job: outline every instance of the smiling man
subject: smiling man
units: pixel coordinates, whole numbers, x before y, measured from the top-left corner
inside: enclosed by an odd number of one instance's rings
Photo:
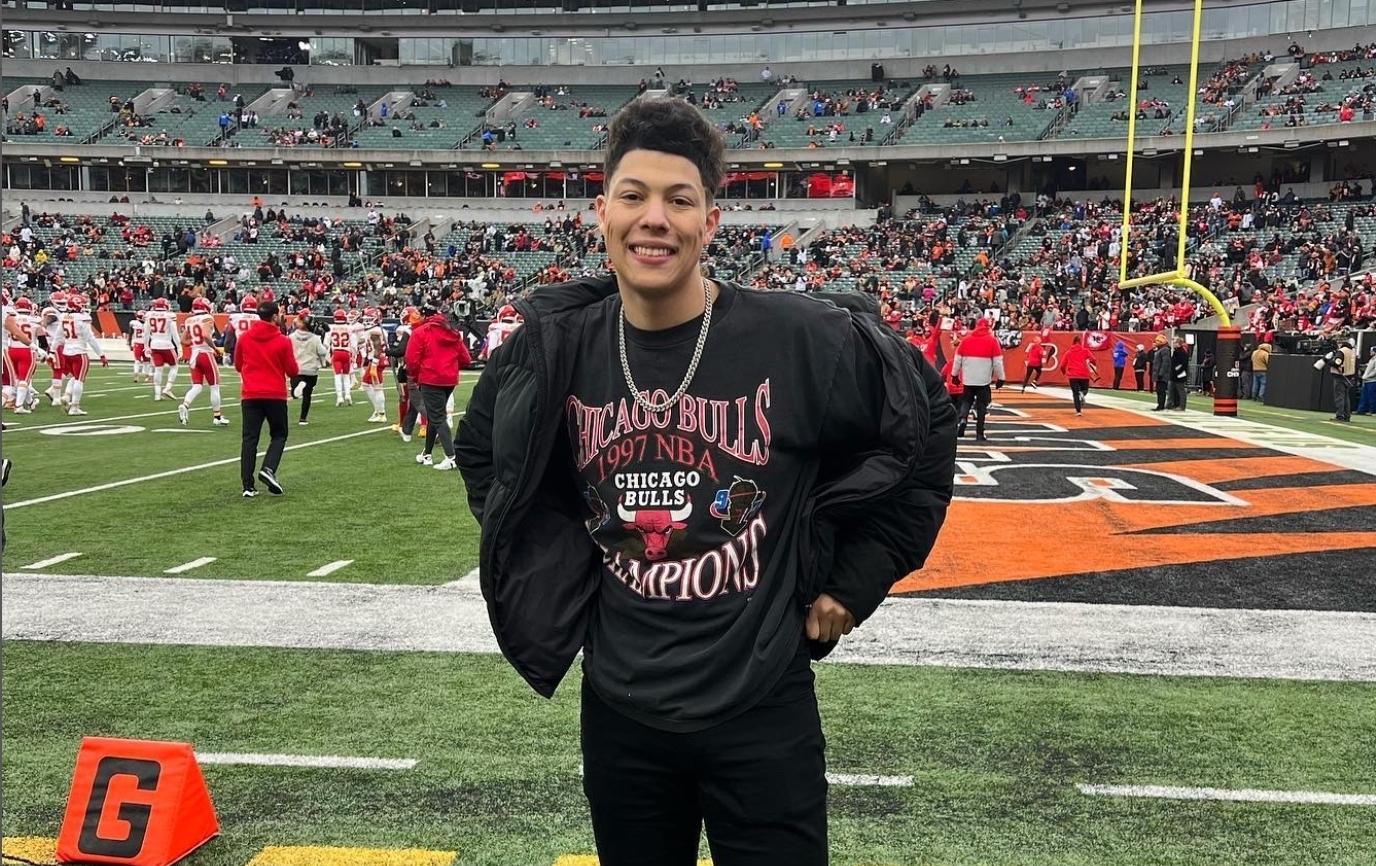
[[[598,219],[615,275],[540,288],[516,304],[526,323],[493,354],[460,426],[457,452],[471,507],[482,527],[481,584],[501,650],[534,689],[550,697],[581,649],[584,784],[602,864],[694,864],[703,825],[718,866],[827,863],[825,745],[810,666],[876,610],[893,583],[921,565],[935,540],[952,492],[955,416],[938,373],[880,320],[872,300],[863,296],[814,297],[753,291],[703,276],[699,262],[721,219],[714,197],[724,172],[722,139],[694,108],[678,99],[640,99],[623,109],[612,122]]]

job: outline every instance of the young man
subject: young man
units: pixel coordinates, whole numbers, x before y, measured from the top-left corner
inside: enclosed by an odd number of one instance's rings
[[[257,306],[259,321],[246,331],[235,347],[234,365],[241,375],[242,438],[241,443],[241,477],[244,499],[257,496],[254,472],[257,448],[264,421],[269,425],[270,441],[261,469],[256,475],[273,495],[282,495],[284,490],[276,475],[288,436],[287,415],[287,379],[299,373],[292,342],[280,332],[281,319],[277,304],[272,301],[264,301]]]
[[[381,312],[376,308],[365,308],[361,321],[364,328],[361,334],[362,345],[360,355],[362,362],[361,384],[365,394],[373,408],[373,412],[368,419],[368,423],[386,423],[384,379],[383,372],[387,365],[386,336],[381,326]]]
[[[540,694],[551,696],[579,651],[583,651],[582,739],[584,779],[600,861],[605,866],[694,864],[704,821],[715,863],[811,866],[828,862],[824,745],[810,664],[874,612],[894,582],[921,565],[938,532],[952,491],[955,416],[939,375],[869,308],[857,313],[809,296],[755,292],[701,277],[699,261],[721,218],[713,197],[725,170],[721,137],[694,107],[675,99],[633,101],[612,121],[598,218],[616,275],[542,287],[515,305],[525,321],[492,356],[460,425],[457,451],[471,506],[482,527],[482,587],[499,643],[509,661]],[[845,301],[863,307],[869,300],[852,292]]]
[[[957,435],[964,437],[971,407],[976,412],[976,442],[988,441],[985,433],[987,414],[992,399],[991,384],[1003,387],[1005,375],[1002,348],[992,332],[988,318],[981,318],[970,333],[960,343],[955,355],[951,376],[963,383],[963,393],[957,405],[958,428]]]
[[[192,312],[183,325],[190,350],[190,372],[192,385],[177,408],[180,422],[183,426],[189,425],[189,412],[203,387],[209,387],[213,426],[228,426],[229,422],[222,414],[218,356],[215,340],[218,334],[210,302],[203,297],[193,299]]]
[[[19,414],[30,414],[37,396],[32,390],[32,375],[36,365],[46,359],[46,354],[38,345],[38,336],[41,331],[41,323],[35,315],[33,302],[24,296],[14,301],[12,310],[7,304],[5,312],[6,321],[3,333],[6,345],[5,360],[14,390],[14,413]]]
[[[147,354],[147,335],[146,312],[141,310],[135,313],[134,318],[130,322],[130,332],[129,343],[133,359],[133,379],[134,383],[151,382],[152,373]]]

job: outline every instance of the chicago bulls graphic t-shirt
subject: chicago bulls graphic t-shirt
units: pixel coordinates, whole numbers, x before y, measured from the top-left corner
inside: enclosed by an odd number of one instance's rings
[[[865,363],[865,351],[843,327],[828,346],[808,343],[808,330],[788,326],[786,315],[808,314],[811,300],[776,298],[720,282],[708,338],[694,379],[684,396],[667,412],[651,414],[635,403],[624,377],[618,347],[619,296],[612,296],[588,312],[580,337],[580,351],[565,404],[565,423],[590,535],[603,552],[602,582],[584,650],[584,675],[598,696],[630,718],[666,731],[691,731],[711,727],[762,702],[802,694],[812,681],[797,582],[803,566],[797,540],[801,513],[830,443],[856,454],[874,434],[874,417],[882,391],[877,363]],[[702,328],[700,317],[664,331],[642,331],[626,323],[627,356],[636,386],[658,403],[679,387]]]

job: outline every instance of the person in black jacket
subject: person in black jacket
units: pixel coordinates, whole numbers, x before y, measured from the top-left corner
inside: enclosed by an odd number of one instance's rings
[[[1163,334],[1158,334],[1155,338],[1151,359],[1151,375],[1157,399],[1157,406],[1151,411],[1165,411],[1167,407],[1167,400],[1171,382],[1172,353],[1168,338]]]
[[[808,866],[827,863],[825,755],[811,665],[874,613],[894,583],[922,565],[944,520],[954,481],[955,413],[938,373],[880,319],[871,298],[832,301],[787,293],[757,292],[701,276],[699,258],[721,219],[712,197],[725,171],[721,135],[691,106],[679,100],[646,98],[621,109],[612,122],[597,216],[616,274],[541,288],[515,303],[525,322],[490,359],[460,426],[456,450],[471,509],[482,527],[480,581],[500,648],[536,692],[551,697],[580,649],[583,653],[582,732],[584,779],[601,864],[692,864],[704,822],[715,861],[723,866],[774,863]]]

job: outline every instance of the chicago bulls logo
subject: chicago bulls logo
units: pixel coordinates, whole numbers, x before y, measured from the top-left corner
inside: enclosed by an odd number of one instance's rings
[[[691,502],[687,502],[681,508],[671,509],[641,509],[632,511],[619,502],[616,510],[625,530],[638,532],[645,546],[645,559],[654,562],[666,559],[668,555],[668,544],[672,534],[687,528],[686,521],[692,510]]]

